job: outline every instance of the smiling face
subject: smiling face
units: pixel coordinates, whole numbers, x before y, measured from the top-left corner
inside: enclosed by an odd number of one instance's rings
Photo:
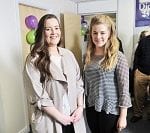
[[[45,23],[45,28],[44,32],[45,34],[45,38],[49,46],[57,46],[58,42],[59,43],[61,36],[60,26],[58,20],[54,18],[49,18],[51,19],[47,19]]]
[[[109,30],[107,25],[105,24],[96,24],[92,26],[92,30],[91,33],[92,40],[96,47],[97,48],[99,48],[104,47],[108,40],[110,35],[110,30]]]

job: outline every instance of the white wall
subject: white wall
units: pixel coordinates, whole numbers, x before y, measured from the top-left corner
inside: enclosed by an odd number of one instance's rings
[[[2,93],[1,84],[0,86],[0,133],[3,133],[4,131],[4,122],[5,124],[4,118],[4,114],[3,116],[4,112],[4,109],[2,99]]]
[[[61,14],[59,13],[66,12],[70,12],[77,13],[77,5],[73,2],[69,0],[42,0],[42,2],[38,0],[19,0],[19,2],[27,5],[38,7],[49,10],[49,12],[54,14],[58,16]]]
[[[19,38],[17,27],[17,23],[16,8],[15,10],[16,5],[14,1],[15,0],[5,0],[7,1],[3,1],[0,5],[0,14],[1,18],[0,25],[1,32],[0,33],[0,80],[1,89],[0,92],[1,101],[0,103],[2,107],[0,110],[0,112],[3,118],[1,122],[3,126],[2,133],[17,133],[21,128],[25,126],[25,114],[23,102],[23,95],[22,91],[23,85],[22,79],[21,64],[21,53],[18,36]]]
[[[21,41],[19,25],[19,12],[18,3],[21,3],[29,5],[47,9],[52,13],[54,13],[59,16],[60,11],[61,12],[76,12],[77,11],[76,4],[68,0],[44,0],[40,1],[34,0],[20,0],[19,2],[16,0],[6,0],[0,3],[0,14],[1,18],[0,25],[1,32],[0,33],[0,83],[0,133],[14,133],[23,132],[23,129],[28,125],[26,117],[27,119],[27,114],[26,103],[24,97],[24,91],[22,75],[23,65]]]
[[[134,29],[135,25],[134,26],[135,16],[135,8],[134,1],[136,0],[118,0],[118,16],[117,21],[118,35],[121,40],[123,44],[123,48],[126,56],[128,60],[129,66],[131,63],[131,59],[133,44]]]
[[[78,13],[81,14],[89,14],[96,13],[111,12],[116,12],[117,10],[117,0],[102,0],[98,1],[84,2],[78,3]]]

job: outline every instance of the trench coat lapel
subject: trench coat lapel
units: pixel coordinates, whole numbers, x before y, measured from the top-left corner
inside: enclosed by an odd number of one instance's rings
[[[67,80],[67,76],[68,74],[67,71],[68,73],[68,68],[66,64],[65,66],[66,62],[65,58],[62,57],[62,66],[63,72]]]
[[[67,82],[67,81],[64,74],[63,73],[53,62],[51,62],[50,67],[50,69],[53,79],[62,81]]]
[[[62,57],[62,60],[61,60],[63,72],[67,79],[68,72],[68,68],[69,70],[68,65],[66,65],[67,63],[67,58],[65,58],[65,54],[61,48],[59,47],[58,46],[59,53]]]

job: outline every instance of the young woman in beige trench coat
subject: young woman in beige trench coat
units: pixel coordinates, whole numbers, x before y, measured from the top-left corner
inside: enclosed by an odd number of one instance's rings
[[[86,133],[85,123],[83,115],[83,105],[84,107],[83,96],[84,91],[83,88],[83,83],[80,74],[80,69],[76,60],[72,52],[66,49],[59,47],[61,35],[60,26],[59,22],[56,16],[52,14],[45,14],[40,20],[36,31],[35,44],[34,44],[30,54],[28,56],[26,61],[24,74],[25,83],[25,87],[27,92],[27,96],[29,108],[29,113],[30,121],[33,133]]]

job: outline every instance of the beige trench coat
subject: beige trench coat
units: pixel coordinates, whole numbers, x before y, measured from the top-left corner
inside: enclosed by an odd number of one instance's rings
[[[63,74],[52,61],[50,64],[50,71],[52,75],[52,80],[47,83],[47,88],[45,88],[43,92],[42,84],[40,82],[40,74],[38,70],[33,66],[34,59],[31,59],[31,56],[29,55],[26,61],[25,69],[24,74],[24,78],[25,86],[27,94],[29,114],[31,126],[34,133],[62,133],[62,127],[60,123],[56,121],[41,110],[41,106],[55,106],[61,113],[62,111],[62,98],[66,90],[68,90],[68,96],[71,109],[71,114],[77,107],[77,97],[81,95],[83,95],[84,90],[83,89],[83,83],[80,74],[80,70],[75,58],[73,54],[69,50],[62,48],[58,47],[59,53],[62,58]],[[75,133],[86,133],[86,130],[84,118],[82,117],[80,121],[74,124]]]

